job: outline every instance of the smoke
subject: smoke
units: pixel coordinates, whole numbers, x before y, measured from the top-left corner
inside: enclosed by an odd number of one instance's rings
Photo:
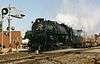
[[[100,22],[100,9],[99,5],[96,4],[96,0],[63,0],[60,10],[61,11],[57,14],[56,19],[59,23],[65,23],[65,24],[70,26],[76,29],[82,29],[88,33],[95,33],[100,32],[99,26]]]

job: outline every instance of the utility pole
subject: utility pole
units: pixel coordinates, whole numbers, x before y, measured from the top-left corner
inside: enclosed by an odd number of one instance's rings
[[[1,20],[1,25],[2,37],[2,51],[3,49],[3,14]]]
[[[8,26],[9,30],[8,28],[9,36],[9,44],[11,48],[11,20],[10,15],[11,17],[10,12],[11,9],[10,5],[9,3],[8,12]]]
[[[3,50],[3,45],[4,47],[3,42],[3,20],[4,16],[8,13],[8,9],[7,8],[3,8],[1,12],[1,27],[2,37],[1,41],[2,39],[2,43],[1,46],[2,44],[2,48]]]
[[[10,13],[11,7],[10,9],[10,5],[9,3],[8,12],[8,22],[9,34],[9,42],[11,46],[11,22]]]

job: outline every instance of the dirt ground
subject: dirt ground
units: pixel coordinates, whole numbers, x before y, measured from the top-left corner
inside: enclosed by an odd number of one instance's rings
[[[100,64],[100,53],[59,53],[55,54],[47,54],[45,55],[49,57],[42,59],[38,59],[36,60],[23,63],[21,64]]]
[[[61,52],[63,53],[52,53],[48,54],[50,53],[46,54],[38,54],[42,57],[40,57],[37,55],[39,57],[35,57],[31,58],[32,60],[25,61],[20,63],[16,63],[19,64],[100,64],[100,53],[95,53],[91,52],[93,53],[87,52],[81,52],[83,53],[79,52],[67,52],[69,53],[65,52]],[[9,54],[5,56],[3,55],[4,56],[0,56],[0,61],[3,60],[15,58],[15,57],[18,58],[29,55],[31,54],[25,53],[17,53],[15,54],[9,55]]]
[[[100,61],[99,57],[100,59],[100,54],[94,54],[96,53],[92,54],[91,53],[87,53],[83,54],[85,53],[79,54],[75,53],[77,54],[74,53],[70,53],[72,54],[67,54],[60,56],[52,58],[44,59],[37,61],[36,61],[32,64],[99,64],[99,59]]]

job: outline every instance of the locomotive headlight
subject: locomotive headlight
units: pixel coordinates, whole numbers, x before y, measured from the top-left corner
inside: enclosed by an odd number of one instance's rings
[[[54,40],[52,39],[54,39],[52,35],[50,35],[50,39]]]
[[[43,30],[43,25],[42,24],[38,24],[38,26],[36,30]]]
[[[36,30],[38,30],[37,28]]]

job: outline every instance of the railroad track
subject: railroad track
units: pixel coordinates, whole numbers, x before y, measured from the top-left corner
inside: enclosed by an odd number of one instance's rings
[[[27,64],[27,62],[32,62],[41,60],[45,59],[49,61],[50,63],[52,61],[58,63],[59,62],[61,64],[61,62],[57,61],[58,60],[53,60],[53,58],[61,56],[62,56],[66,53],[55,53],[51,54],[45,54],[33,55],[24,57],[18,58],[13,59],[5,60],[0,61],[0,64],[21,64],[21,63],[25,64],[26,63]]]
[[[24,57],[17,58],[6,60],[2,60],[1,59],[0,64],[6,63],[4,64],[9,63],[7,64],[11,63],[15,63],[24,62],[28,60],[36,60],[37,59],[44,58],[44,54],[39,54],[41,55],[32,55]],[[39,58],[39,57],[40,57],[41,58]]]
[[[100,49],[100,48],[88,48],[90,49],[86,48],[88,49],[68,49],[58,50],[52,51],[44,52],[41,54],[35,55],[37,54],[30,54],[30,56],[28,56],[17,58],[6,60],[0,60],[0,64],[27,64],[27,62],[31,62],[43,60],[44,59],[48,61],[48,62],[52,62],[52,64],[59,64],[57,63],[62,64],[63,64],[63,63],[57,60],[54,60],[55,57],[59,57],[71,52],[73,53],[73,52],[77,53],[75,52],[83,52],[88,50],[99,49]]]

